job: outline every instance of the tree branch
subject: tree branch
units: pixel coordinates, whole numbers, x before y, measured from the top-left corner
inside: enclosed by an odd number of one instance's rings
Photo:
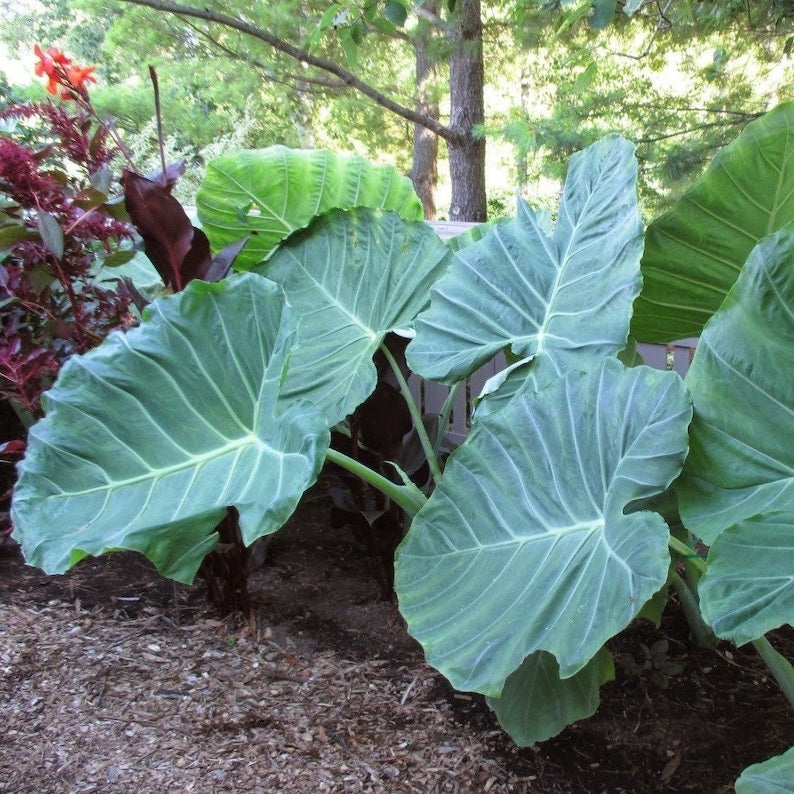
[[[151,8],[155,10],[182,16],[201,19],[237,30],[262,42],[302,63],[306,63],[335,76],[346,85],[367,97],[383,108],[407,120],[426,128],[446,141],[457,142],[461,139],[460,135],[437,120],[397,103],[370,85],[330,60],[318,57],[277,37],[269,32],[237,18],[213,11],[207,8],[197,8],[183,5],[165,0],[120,0],[122,2]]]
[[[450,26],[437,14],[421,5],[417,5],[412,9],[416,16],[425,20],[433,25],[433,26],[446,33],[450,31]]]
[[[185,19],[184,23],[202,39],[209,44],[210,50],[215,48],[231,60],[241,62],[260,70],[270,82],[290,87],[294,87],[298,83],[304,83],[322,90],[332,90],[339,91],[347,89],[347,85],[340,80],[328,78],[324,79],[307,75],[292,73],[286,75],[286,79],[280,79],[276,77],[273,69],[265,63],[247,53],[242,53],[232,49],[211,35],[209,31]]]
[[[748,119],[740,119],[738,120],[724,120],[701,124],[690,128],[667,133],[652,137],[642,138],[636,140],[637,145],[659,142],[659,141],[682,136],[701,131],[706,129],[718,127],[728,127],[737,126],[745,123]],[[764,114],[762,112],[757,114],[747,114],[750,119],[758,118]]]

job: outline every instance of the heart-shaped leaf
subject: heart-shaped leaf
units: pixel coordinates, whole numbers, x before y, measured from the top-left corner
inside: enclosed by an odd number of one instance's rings
[[[110,335],[101,346],[66,363],[54,388],[46,394],[47,417],[32,428],[13,499],[14,532],[28,561],[50,573],[63,572],[84,556],[122,548],[142,551],[167,576],[189,583],[218,537],[212,532],[231,504],[237,507],[244,543],[277,530],[291,514],[304,490],[316,479],[330,436],[325,422],[312,408],[299,404],[282,414],[276,411],[279,389],[297,323],[277,285],[250,274],[217,284],[192,282],[184,292],[152,303],[140,328]]]
[[[282,146],[238,152],[214,159],[207,165],[207,172],[196,198],[199,218],[214,248],[219,249],[247,235],[253,236],[234,264],[239,269],[248,269],[266,259],[280,242],[296,230],[306,227],[313,218],[333,208],[348,209],[361,206],[396,211],[407,220],[421,220],[423,216],[421,204],[409,180],[390,167],[372,165],[360,157],[338,155],[322,150],[291,150]]]
[[[753,251],[724,304],[705,327],[686,379],[695,410],[690,436],[691,450],[678,487],[681,516],[686,526],[710,545],[725,528],[754,516],[794,510],[794,379],[794,347],[789,343],[794,334],[794,224],[763,240]]]
[[[610,637],[622,630],[667,579],[669,530],[659,514],[646,511],[625,512],[636,501],[664,491],[680,470],[687,447],[687,426],[692,411],[680,377],[644,367],[628,369],[612,358],[587,374],[572,372],[538,393],[526,393],[476,424],[466,442],[452,455],[438,487],[415,519],[397,554],[396,587],[410,633],[423,644],[428,660],[460,690],[475,690],[499,698],[506,678],[531,654],[543,650],[556,656],[563,679],[580,671]]]
[[[322,409],[331,425],[346,417],[374,391],[377,373],[372,359],[388,331],[407,328],[427,303],[430,288],[448,266],[448,249],[426,223],[407,223],[394,212],[382,213],[362,208],[349,212],[334,210],[316,220],[309,229],[293,237],[256,271],[281,284],[291,305],[300,316],[298,343],[291,358],[288,376],[281,393],[286,402],[307,399]]]
[[[456,252],[450,271],[431,292],[431,306],[416,322],[416,337],[408,347],[408,361],[412,369],[426,378],[451,383],[463,380],[505,348],[512,362],[522,362],[521,383],[527,380],[537,389],[572,368],[584,369],[606,355],[619,353],[626,345],[632,302],[640,290],[639,260],[642,248],[642,228],[636,199],[636,165],[633,146],[617,136],[607,137],[572,158],[556,226],[550,231],[548,217],[520,201],[518,216],[513,222],[494,226],[483,239]]]
[[[702,611],[718,635],[742,644],[784,623],[794,623],[794,583],[790,580],[794,562],[794,399],[794,353],[790,341],[794,333],[794,224],[761,241],[755,248],[723,304],[706,325],[686,380],[694,405],[690,454],[677,487],[682,520],[689,530],[711,545],[708,569],[700,584]]]

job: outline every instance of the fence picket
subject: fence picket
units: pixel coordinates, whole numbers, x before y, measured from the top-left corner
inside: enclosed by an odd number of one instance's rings
[[[470,421],[473,403],[480,394],[487,380],[505,367],[504,357],[500,355],[475,372],[459,389],[454,401],[452,414],[450,418],[449,436],[454,443],[461,444],[470,430]],[[657,369],[673,370],[683,377],[690,366],[697,344],[697,338],[689,338],[666,345],[660,344],[641,343],[637,345],[638,351],[647,365]],[[438,413],[447,397],[450,388],[444,385],[423,380],[417,376],[412,376],[410,380],[411,391],[419,406],[422,413]]]

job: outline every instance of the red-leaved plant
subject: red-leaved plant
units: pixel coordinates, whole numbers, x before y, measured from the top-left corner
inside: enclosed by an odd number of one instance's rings
[[[53,47],[44,52],[37,46],[37,73],[48,75],[48,91],[55,94],[59,85],[63,103],[14,104],[0,111],[12,131],[0,136],[0,395],[10,402],[26,423],[41,415],[40,393],[49,386],[64,360],[74,353],[83,352],[100,343],[110,330],[129,327],[135,319],[130,311],[131,296],[123,283],[100,281],[98,274],[103,263],[113,255],[116,263],[131,254],[134,227],[127,221],[118,219],[110,202],[113,185],[110,164],[119,151],[108,124],[97,122],[84,85],[91,78],[92,67],[79,67]]]
[[[130,292],[123,282],[100,279],[102,267],[130,256],[135,229],[129,222],[118,218],[110,198],[115,184],[109,166],[121,149],[112,126],[99,120],[89,101],[85,83],[94,81],[93,67],[81,67],[55,48],[42,49],[36,44],[36,73],[47,77],[47,92],[60,97],[61,102],[15,103],[0,110],[6,129],[0,136],[0,400],[4,422],[0,436],[0,459],[7,461],[24,450],[24,428],[41,415],[41,395],[52,383],[66,358],[98,345],[112,329],[127,329],[134,321]],[[0,480],[0,499],[6,501],[13,477],[13,470]],[[7,517],[0,502],[0,529],[7,528]]]

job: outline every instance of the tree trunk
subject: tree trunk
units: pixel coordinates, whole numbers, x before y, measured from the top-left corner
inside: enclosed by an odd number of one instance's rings
[[[437,119],[400,104],[332,60],[320,57],[288,42],[240,18],[203,7],[188,6],[168,0],[122,0],[127,3],[149,7],[160,11],[209,21],[243,33],[298,61],[335,76],[346,86],[362,94],[387,110],[411,122],[421,125],[448,142],[452,196],[450,215],[452,220],[479,222],[486,220],[487,210],[485,187],[485,139],[474,135],[474,126],[484,123],[484,78],[481,11],[480,0],[458,0],[450,22],[452,31],[449,35],[452,52],[450,58],[450,126],[443,125]]]
[[[480,0],[458,0],[455,15],[456,28],[451,36],[453,47],[450,62],[450,127],[453,137],[448,142],[452,195],[449,220],[458,221],[484,222],[487,217],[487,205],[485,185],[485,137],[475,135],[474,127],[484,123],[484,74],[481,9]]]
[[[435,220],[436,216],[435,194],[438,177],[438,169],[437,165],[439,144],[437,135],[422,124],[414,124],[412,180],[414,188],[422,203],[426,220]],[[439,106],[434,95],[434,82],[437,75],[437,64],[430,52],[432,33],[432,26],[420,20],[415,43],[415,61],[417,94],[416,111],[439,120]],[[432,0],[426,6],[431,13],[438,14],[437,0]]]

